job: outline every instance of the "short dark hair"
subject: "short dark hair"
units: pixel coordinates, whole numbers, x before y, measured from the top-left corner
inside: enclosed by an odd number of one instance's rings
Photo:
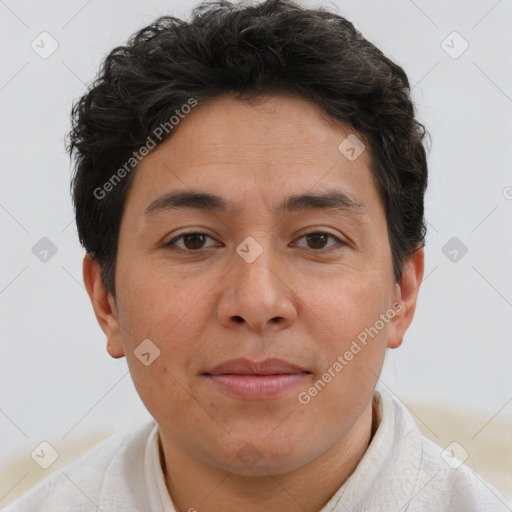
[[[72,127],[67,148],[75,163],[71,186],[80,243],[100,263],[102,283],[115,298],[115,272],[119,230],[125,202],[134,175],[126,165],[136,155],[159,126],[169,126],[169,120],[184,105],[213,99],[228,92],[240,100],[249,101],[271,94],[290,93],[316,103],[333,119],[344,123],[362,135],[369,145],[372,173],[385,206],[395,280],[401,281],[404,260],[425,244],[424,198],[427,182],[427,162],[423,139],[427,130],[416,120],[407,74],[370,42],[345,17],[320,9],[307,9],[287,0],[268,0],[252,6],[221,1],[204,2],[194,8],[189,23],[171,16],[163,16],[131,36],[126,45],[114,48],[103,61],[95,80],[84,95],[74,103],[71,115]],[[156,145],[170,137],[174,131],[167,129]]]

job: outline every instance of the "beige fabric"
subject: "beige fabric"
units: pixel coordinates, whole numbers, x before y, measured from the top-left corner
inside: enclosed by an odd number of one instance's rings
[[[0,469],[0,498],[4,497],[0,502],[0,508],[5,507],[33,487],[40,481],[52,473],[57,471],[83,454],[103,440],[110,436],[114,432],[101,432],[74,442],[61,442],[49,440],[50,444],[57,450],[59,456],[55,463],[47,469],[43,469],[34,462],[29,453],[21,455],[10,463]],[[18,484],[16,483],[23,477],[24,477]]]
[[[508,499],[512,503],[512,421],[504,421],[500,416],[484,415],[454,407],[425,402],[406,403],[412,416],[415,420],[422,434],[440,446],[444,448],[454,441],[460,444],[469,454],[465,464],[471,468],[484,479],[496,487]]]

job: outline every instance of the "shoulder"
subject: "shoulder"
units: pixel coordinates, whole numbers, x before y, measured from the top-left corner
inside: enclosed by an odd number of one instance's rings
[[[397,425],[398,438],[405,432],[410,433],[407,439],[397,439],[398,445],[404,445],[413,440],[415,451],[408,449],[404,451],[410,457],[416,459],[417,463],[409,467],[414,467],[416,474],[406,477],[415,483],[411,488],[408,512],[437,512],[459,510],[467,512],[510,512],[511,508],[504,496],[493,486],[487,482],[461,460],[456,457],[465,458],[463,448],[455,442],[444,449],[421,434],[411,414],[403,404],[388,394],[384,399],[388,401],[388,408],[392,405]]]
[[[137,487],[144,484],[144,479],[139,477],[143,467],[145,443],[155,425],[154,421],[147,421],[109,437],[71,463],[45,478],[23,496],[2,510],[4,512],[33,512],[41,510],[52,510],[52,512],[62,512],[72,510],[76,512],[101,508],[100,503],[104,503],[107,494],[124,494],[128,498],[131,493],[136,493],[140,491]],[[125,508],[126,512],[133,509]],[[135,498],[130,503],[135,504]]]
[[[457,458],[457,451],[464,448],[458,448],[456,444],[448,446],[444,449],[422,435],[422,459],[420,475],[415,492],[423,494],[423,498],[417,501],[420,507],[412,510],[424,510],[424,504],[428,503],[432,510],[463,510],[467,512],[500,512],[510,511],[510,505],[502,494],[493,486],[487,482],[466,464]],[[466,458],[460,454],[460,458]]]

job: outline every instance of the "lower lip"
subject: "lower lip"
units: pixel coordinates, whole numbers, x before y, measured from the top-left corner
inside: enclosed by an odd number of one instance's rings
[[[278,395],[296,386],[297,384],[302,383],[309,374],[303,373],[297,373],[293,374],[267,375],[236,375],[232,374],[226,375],[209,375],[206,377],[222,389],[230,393],[240,397],[251,398],[266,398]]]

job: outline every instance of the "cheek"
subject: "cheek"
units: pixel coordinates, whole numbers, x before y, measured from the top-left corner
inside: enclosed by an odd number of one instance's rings
[[[341,347],[359,334],[362,330],[373,325],[386,310],[391,306],[393,289],[392,285],[386,286],[380,274],[369,271],[345,273],[341,277],[334,275],[330,278],[323,279],[321,283],[305,278],[301,287],[303,291],[301,298],[304,316],[314,320],[318,327],[326,338],[337,341]]]
[[[176,418],[186,418],[186,422],[195,425],[198,431],[207,423],[208,417],[201,405],[193,398],[193,394],[187,389],[187,380],[179,373],[179,369],[182,365],[178,363],[176,368],[169,364],[168,354],[164,350],[158,358],[149,366],[145,366],[135,357],[127,357],[132,379],[138,394],[151,415],[162,425],[176,424]]]
[[[118,295],[122,299],[119,304],[120,319],[125,327],[122,336],[126,357],[134,383],[141,398],[155,418],[167,414],[174,414],[186,408],[186,403],[190,398],[182,387],[186,379],[183,373],[194,372],[194,355],[200,349],[197,345],[204,327],[198,316],[204,311],[207,297],[203,297],[202,288],[196,288],[190,284],[194,279],[185,277],[175,278],[176,273],[159,268],[154,264],[134,261],[127,265],[119,265],[119,278]],[[141,350],[143,340],[150,340],[149,349],[151,363],[145,366]],[[161,412],[158,407],[163,401],[167,404]]]
[[[166,346],[170,343],[181,341],[177,349],[190,345],[189,341],[194,339],[194,328],[199,328],[199,322],[194,319],[204,311],[207,299],[204,295],[204,290],[209,290],[209,285],[204,279],[200,282],[180,272],[175,272],[171,269],[160,269],[158,265],[140,262],[129,266],[119,266],[118,295],[122,299],[119,305],[119,312],[124,323],[129,329],[128,338],[132,344],[147,337],[159,345]]]
[[[387,286],[379,273],[366,272],[354,274],[344,279],[332,280],[323,286],[309,287],[304,303],[303,318],[310,318],[307,322],[310,338],[316,341],[322,354],[322,364],[317,378],[321,378],[324,373],[330,371],[325,377],[329,390],[319,402],[330,396],[345,400],[347,390],[372,390],[380,372],[385,355],[390,319],[388,314],[392,305],[392,286]],[[387,321],[382,321],[382,314]]]

